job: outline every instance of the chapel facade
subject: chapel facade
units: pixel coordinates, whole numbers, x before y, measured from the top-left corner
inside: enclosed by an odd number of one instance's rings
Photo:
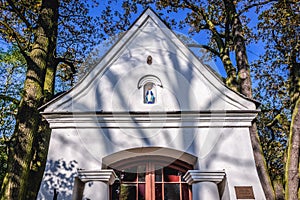
[[[203,200],[265,199],[256,169],[250,138],[249,129],[258,112],[257,103],[227,88],[217,75],[197,58],[151,9],[147,9],[101,60],[75,87],[54,99],[41,108],[41,113],[48,121],[52,130],[46,168],[40,189],[38,199],[52,199],[56,190],[59,199],[138,200],[161,200],[165,199],[192,200]]]

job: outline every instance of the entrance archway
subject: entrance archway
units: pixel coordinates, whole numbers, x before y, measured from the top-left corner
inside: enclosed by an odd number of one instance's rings
[[[183,178],[183,175],[189,170],[193,169],[193,166],[183,161],[161,156],[141,156],[133,158],[125,159],[112,164],[107,168],[113,169],[119,178],[117,179],[110,189],[110,200],[115,200],[166,200],[170,199],[175,200],[192,200],[192,195],[191,186],[188,185]]]
[[[113,185],[110,186],[110,199],[115,200],[158,200],[162,199],[187,200],[192,200],[192,192],[191,187],[183,178],[187,171],[193,169],[197,159],[197,157],[185,152],[169,148],[155,147],[144,147],[142,148],[136,148],[128,149],[114,153],[103,158],[103,169],[113,169],[118,178],[116,180]]]

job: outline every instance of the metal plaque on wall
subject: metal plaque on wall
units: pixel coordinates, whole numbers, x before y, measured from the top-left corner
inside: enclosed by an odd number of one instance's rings
[[[239,199],[255,199],[254,196],[254,194],[252,186],[235,186],[236,198]]]

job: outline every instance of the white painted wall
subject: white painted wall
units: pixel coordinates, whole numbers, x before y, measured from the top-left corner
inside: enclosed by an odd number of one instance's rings
[[[68,182],[71,176],[76,173],[76,168],[89,169],[101,169],[103,158],[114,153],[134,148],[158,147],[169,148],[189,153],[198,157],[195,168],[202,170],[225,170],[231,199],[235,198],[234,186],[253,186],[255,196],[259,199],[263,199],[263,192],[260,186],[255,167],[248,130],[247,128],[208,128],[198,129],[187,128],[183,129],[155,129],[151,130],[131,129],[125,130],[115,129],[111,130],[107,129],[75,129],[53,130],[52,135],[48,159],[48,167],[45,173],[53,174],[45,177],[41,188],[40,197],[47,192],[44,188],[51,191],[55,188],[62,194],[66,194],[65,198],[71,194],[72,188],[72,183],[68,183],[68,187],[64,188],[64,183]],[[134,153],[128,151],[128,154],[134,154],[131,156],[144,156],[144,154]],[[162,155],[163,151],[161,151],[157,154]],[[182,155],[178,154],[178,158]],[[73,166],[69,165],[73,162]]]

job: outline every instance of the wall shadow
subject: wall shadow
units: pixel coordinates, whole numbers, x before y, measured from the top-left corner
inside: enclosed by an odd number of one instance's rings
[[[76,160],[74,160],[67,162],[65,160],[61,159],[59,160],[48,160],[44,174],[43,181],[40,187],[40,192],[37,199],[40,200],[44,199],[42,200],[48,199],[46,200],[59,199],[71,199],[72,197],[72,193],[73,185],[75,178],[77,174],[77,166],[78,164]]]

